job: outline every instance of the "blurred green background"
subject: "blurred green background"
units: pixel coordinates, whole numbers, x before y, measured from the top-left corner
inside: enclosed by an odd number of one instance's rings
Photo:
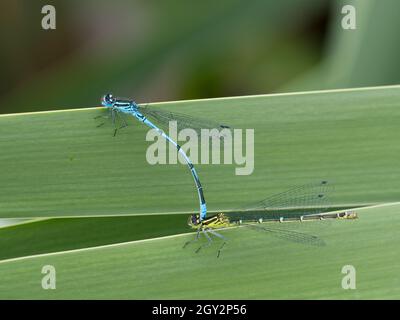
[[[251,0],[206,0],[200,1],[166,0],[162,1],[82,0],[56,1],[2,0],[0,4],[1,43],[0,60],[0,112],[5,113],[96,106],[101,95],[109,91],[121,96],[133,97],[137,102],[148,102],[257,94],[278,92],[398,84],[400,79],[399,67],[400,45],[398,39],[400,2],[396,0]],[[341,25],[342,7],[347,4],[354,5],[357,11],[357,30],[344,30]],[[41,28],[42,8],[46,4],[55,5],[57,29],[46,31]]]

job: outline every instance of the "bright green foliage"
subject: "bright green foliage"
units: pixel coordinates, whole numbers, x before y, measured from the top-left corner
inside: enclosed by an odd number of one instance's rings
[[[399,109],[400,88],[278,96],[262,96],[163,104],[159,106],[195,116],[210,117],[238,128],[255,129],[255,170],[251,176],[235,176],[235,168],[240,165],[197,165],[204,188],[210,210],[234,208],[286,189],[290,186],[326,178],[336,185],[334,202],[338,204],[387,202],[397,200],[400,186],[398,158],[400,151]],[[94,116],[99,114],[100,110],[84,110],[0,117],[0,165],[2,169],[0,191],[0,217],[76,216],[105,214],[111,215],[184,211],[198,211],[198,201],[192,179],[185,165],[149,165],[146,159],[146,151],[151,142],[144,141],[147,128],[135,122],[116,137],[112,136],[112,126],[96,127]]]
[[[220,258],[216,258],[217,244],[196,254],[193,246],[182,250],[182,244],[193,235],[127,244],[116,247],[102,248],[78,252],[0,263],[0,298],[46,298],[79,299],[83,298],[178,299],[246,299],[290,298],[321,299],[332,298],[339,299],[398,298],[400,294],[398,251],[400,220],[400,205],[359,210],[360,219],[352,221],[337,221],[330,227],[324,229],[320,234],[327,243],[326,247],[312,247],[283,241],[263,233],[243,228],[227,230],[222,233],[230,239]],[[55,266],[57,271],[57,289],[46,291],[41,288],[41,267],[47,264]],[[342,290],[341,283],[344,276],[341,272],[343,265],[353,265],[356,269],[356,290]]]
[[[86,250],[89,247],[170,235],[186,231],[186,216],[172,213],[197,210],[197,198],[191,177],[184,165],[149,165],[144,157],[150,142],[145,141],[146,128],[134,122],[114,139],[110,125],[98,129],[93,117],[102,111],[87,110],[0,116],[0,164],[1,168],[0,201],[0,217],[59,217],[52,219],[0,229],[1,259],[74,249],[84,249],[80,251],[0,262],[0,298],[237,298],[397,298],[399,294],[399,273],[397,249],[400,220],[398,204],[360,210],[358,221],[336,221],[329,227],[318,230],[317,234],[328,244],[324,247],[312,247],[284,241],[267,234],[240,227],[222,232],[230,239],[220,259],[216,258],[217,244],[196,254],[194,246],[182,250],[182,244],[194,235],[182,235]],[[399,201],[399,148],[400,87],[387,88],[275,96],[261,96],[162,104],[160,107],[197,116],[210,117],[238,128],[255,129],[255,172],[249,176],[235,176],[235,165],[197,165],[211,211],[233,208],[283,190],[290,186],[318,179],[327,179],[336,185],[333,204],[367,204]],[[50,263],[57,268],[57,290],[49,292],[41,288],[41,267]],[[357,290],[351,291],[341,289],[342,267],[349,264],[357,269]],[[59,218],[84,215],[88,218]],[[129,213],[132,217],[115,217]]]

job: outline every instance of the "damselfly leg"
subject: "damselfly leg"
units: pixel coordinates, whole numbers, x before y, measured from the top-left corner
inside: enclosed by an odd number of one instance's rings
[[[213,242],[212,238],[211,238],[210,234],[223,240],[224,241],[220,247],[219,248],[217,253],[217,257],[219,257],[222,250],[226,244],[227,240],[225,237],[215,231],[211,229],[199,229],[196,234],[196,237],[192,240],[186,242],[183,247],[184,248],[188,245],[192,243],[197,242],[199,239],[201,234],[204,234],[205,238],[206,238],[207,242],[198,247],[194,252],[199,253],[202,248],[205,248],[210,246]]]
[[[114,138],[117,134],[118,130],[122,129],[128,126],[128,124],[126,120],[123,115],[121,115],[119,111],[115,109],[110,108],[107,115],[100,115],[93,118],[96,119],[100,119],[100,118],[108,120],[111,119],[111,122],[114,128],[113,134]],[[101,127],[101,126],[105,125],[106,121],[103,121],[103,122],[97,125],[97,127]]]
[[[191,240],[186,242],[183,247],[184,248],[188,245],[194,242],[197,242],[199,240],[200,236],[200,234],[201,230],[199,228],[194,239]]]
[[[110,118],[111,114],[111,110],[112,109],[108,110],[107,115],[99,115],[94,117],[93,119],[97,120],[98,119],[103,119],[108,120]],[[103,121],[103,122],[97,125],[96,127],[100,127],[104,125],[106,122],[107,121]]]
[[[113,119],[113,123],[115,127],[114,132],[114,138],[116,135],[118,130],[122,129],[128,126],[128,125],[124,117],[117,111],[116,111]],[[118,125],[117,123],[118,121]]]
[[[218,233],[213,230],[209,229],[208,231],[215,236],[216,236],[223,240],[224,241],[218,250],[217,257],[219,257],[221,252],[221,251],[227,242],[227,239],[225,237]]]
[[[209,236],[206,230],[202,230],[202,232],[205,236],[207,240],[207,243],[204,244],[199,247],[195,252],[198,253],[202,248],[207,247],[211,245],[212,241],[211,237]]]

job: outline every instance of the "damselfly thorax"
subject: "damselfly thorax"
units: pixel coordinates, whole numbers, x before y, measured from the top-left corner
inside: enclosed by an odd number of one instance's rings
[[[193,215],[188,218],[188,225],[194,229],[198,230],[199,229],[216,229],[228,227],[232,224],[231,223],[228,217],[223,213],[219,213],[217,214],[212,216],[206,219],[200,221],[200,218],[198,214]]]

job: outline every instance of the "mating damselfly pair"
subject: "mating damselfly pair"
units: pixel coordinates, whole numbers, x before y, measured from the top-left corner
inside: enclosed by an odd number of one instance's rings
[[[192,162],[180,145],[168,135],[158,126],[153,122],[157,122],[162,127],[168,126],[171,121],[176,122],[179,130],[189,128],[199,132],[204,129],[230,130],[230,127],[216,122],[198,118],[194,118],[190,116],[150,107],[148,106],[140,106],[132,100],[116,98],[111,94],[105,94],[102,99],[102,105],[107,108],[109,112],[106,118],[110,118],[114,126],[114,137],[119,130],[129,126],[123,115],[131,115],[144,124],[152,129],[156,130],[160,135],[176,147],[188,166],[190,170],[196,186],[200,205],[200,220],[203,220],[207,214],[207,209],[203,189],[197,172]],[[98,126],[104,125],[104,122],[99,125]],[[98,116],[98,118],[103,116]]]
[[[327,204],[329,191],[332,187],[328,181],[321,181],[295,187],[251,205],[231,211],[222,213],[207,217],[207,208],[202,186],[198,174],[189,158],[179,145],[152,121],[156,122],[165,127],[172,121],[176,121],[179,129],[189,128],[199,131],[203,129],[219,129],[229,130],[230,127],[216,122],[192,117],[146,106],[140,106],[132,100],[115,98],[109,93],[102,98],[102,105],[110,110],[107,118],[111,119],[114,126],[114,137],[120,128],[121,129],[128,125],[123,115],[130,115],[152,129],[156,130],[159,134],[176,147],[185,160],[191,172],[196,186],[200,204],[200,213],[189,216],[188,225],[197,231],[195,238],[185,243],[184,247],[199,240],[202,233],[208,241],[196,249],[197,253],[203,248],[211,245],[212,241],[210,234],[224,241],[218,251],[217,257],[226,243],[226,238],[217,231],[224,228],[235,226],[244,226],[263,231],[282,239],[298,243],[320,246],[325,245],[324,241],[315,235],[298,231],[297,226],[306,222],[331,218],[353,219],[357,217],[356,213],[346,211],[332,214],[325,213],[332,210]],[[284,228],[276,223],[265,224],[272,221],[287,222],[292,222],[291,228]]]

